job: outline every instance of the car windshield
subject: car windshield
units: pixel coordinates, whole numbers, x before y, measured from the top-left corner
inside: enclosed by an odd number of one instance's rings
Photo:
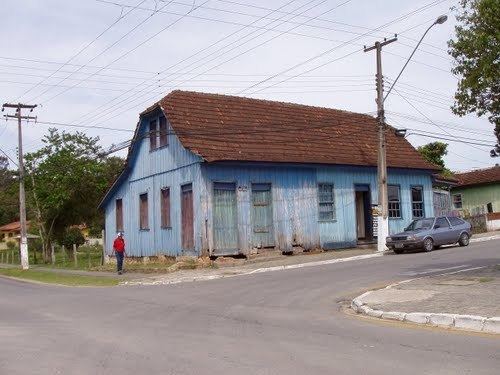
[[[430,229],[432,226],[434,219],[417,219],[419,220],[415,220],[404,230],[406,231],[423,230]]]

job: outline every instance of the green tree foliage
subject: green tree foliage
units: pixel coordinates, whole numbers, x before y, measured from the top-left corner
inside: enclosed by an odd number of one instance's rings
[[[448,144],[442,142],[436,141],[423,146],[419,146],[417,149],[424,159],[433,164],[441,168],[444,175],[450,175],[453,173],[446,168],[445,164],[444,157],[448,152],[447,150]]]
[[[8,159],[4,156],[0,156],[0,225],[2,225],[19,220],[19,205],[18,201],[19,191],[19,185],[16,177],[16,173],[10,170]]]
[[[61,245],[64,245],[66,249],[71,249],[74,243],[77,247],[78,247],[84,244],[85,243],[85,239],[83,235],[80,230],[76,227],[71,227],[73,228],[67,228],[65,232],[61,241]]]
[[[56,129],[49,129],[49,133],[42,139],[44,146],[37,151],[25,155],[27,175],[26,181],[29,192],[30,202],[39,226],[40,234],[44,241],[45,259],[47,261],[51,242],[55,239],[62,242],[66,228],[74,225],[103,222],[97,207],[100,200],[112,182],[121,171],[122,159],[116,158],[101,158],[102,150],[98,143],[98,137],[89,137],[80,132],[74,133],[60,132]]]
[[[454,113],[461,116],[471,113],[475,113],[479,116],[487,115],[490,121],[495,127],[495,134],[498,142],[497,146],[500,146],[500,0],[460,0],[459,13],[457,17],[458,23],[455,28],[456,38],[449,41],[449,52],[455,60],[455,65],[452,72],[460,78],[455,96]]]

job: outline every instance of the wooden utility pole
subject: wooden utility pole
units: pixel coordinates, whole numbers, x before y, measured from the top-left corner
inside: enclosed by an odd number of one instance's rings
[[[20,213],[20,247],[21,263],[22,269],[27,270],[29,267],[28,248],[27,237],[26,210],[24,180],[24,166],[22,142],[22,120],[36,120],[36,117],[22,115],[22,109],[29,109],[31,113],[38,105],[14,104],[4,103],[2,107],[2,112],[6,108],[15,108],[16,112],[15,115],[5,115],[6,118],[17,118],[18,122],[18,135],[19,179],[20,187],[19,191]]]
[[[397,36],[389,40],[384,39],[383,43],[378,41],[372,46],[364,49],[364,53],[376,49],[377,65],[376,83],[377,91],[377,110],[378,132],[378,199],[377,251],[384,251],[386,248],[386,238],[389,234],[388,215],[388,201],[387,178],[386,149],[386,129],[384,107],[384,93],[381,55],[382,47],[397,40]]]

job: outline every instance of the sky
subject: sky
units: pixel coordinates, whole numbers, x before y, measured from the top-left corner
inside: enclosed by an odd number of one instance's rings
[[[398,35],[398,40],[385,46],[382,53],[382,64],[386,90],[396,77],[421,36],[439,15],[445,14],[449,17],[446,23],[432,27],[385,103],[387,122],[394,127],[408,129],[407,138],[415,147],[437,140],[449,143],[449,152],[445,159],[447,166],[456,172],[495,165],[488,152],[495,143],[493,127],[486,118],[473,115],[458,117],[450,111],[458,79],[450,72],[454,62],[447,53],[447,41],[454,36],[456,1],[440,0],[182,0],[2,0],[3,8],[7,10],[0,24],[2,47],[0,54],[0,101],[39,105],[30,115],[36,115],[39,122],[23,124],[24,152],[36,151],[42,144],[41,140],[51,126],[70,132],[79,130],[98,137],[105,148],[131,138],[140,112],[173,90],[180,89],[292,102],[372,114],[376,112],[375,87],[376,57],[374,51],[363,53],[363,46]],[[0,125],[0,148],[14,160],[17,156],[17,127],[15,121],[2,121]]]

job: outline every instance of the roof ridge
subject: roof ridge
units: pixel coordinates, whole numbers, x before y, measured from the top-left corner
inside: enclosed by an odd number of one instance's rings
[[[481,172],[492,170],[498,168],[500,168],[500,165],[494,165],[494,166],[482,168],[475,169],[467,171],[461,172],[454,172],[454,174],[459,176],[461,175],[468,174],[472,173]]]
[[[153,105],[148,108],[151,108],[157,105],[169,97],[175,94],[192,94],[210,97],[237,99],[238,101],[267,103],[270,104],[280,104],[291,107],[303,108],[316,109],[314,110],[321,109],[329,111],[342,112],[359,116],[369,117],[367,118],[373,119],[374,117],[368,114],[329,107],[308,105],[309,104],[304,104],[282,101],[265,99],[251,98],[243,96],[231,95],[215,93],[211,93],[195,91],[187,90],[181,90],[177,89],[172,91]]]

